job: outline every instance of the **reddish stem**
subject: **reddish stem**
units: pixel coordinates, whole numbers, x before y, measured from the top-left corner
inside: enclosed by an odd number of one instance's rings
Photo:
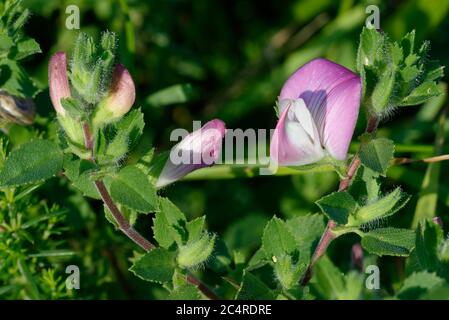
[[[312,270],[318,259],[326,253],[327,249],[330,244],[336,237],[332,230],[337,226],[336,222],[332,220],[329,220],[327,225],[319,242],[313,254],[310,262],[306,272],[301,281],[301,285],[306,286],[310,280],[312,276]],[[340,182],[339,186],[338,191],[342,191],[347,190],[355,174],[361,163],[358,152],[357,153],[352,160],[347,170],[346,175]],[[376,131],[378,124],[378,118],[372,115],[368,120],[366,131],[367,133],[372,134]]]
[[[95,185],[104,203],[112,214],[120,229],[126,236],[147,252],[157,247],[145,238],[136,230],[132,226],[123,215],[115,204],[108,191],[103,181],[100,179],[95,181]],[[187,274],[186,281],[198,287],[197,288],[206,296],[212,300],[219,300],[220,298],[202,282],[191,274]],[[90,131],[89,125],[86,121],[83,125],[83,130],[86,150],[92,151],[93,147],[93,140]],[[95,162],[93,155],[89,161]]]

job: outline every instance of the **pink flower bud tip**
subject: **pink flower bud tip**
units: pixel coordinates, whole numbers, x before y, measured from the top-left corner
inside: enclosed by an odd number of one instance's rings
[[[106,108],[111,112],[114,118],[120,117],[127,113],[131,108],[135,101],[135,87],[134,82],[130,74],[126,68],[122,64],[117,64],[113,72],[111,87],[108,95],[106,99],[105,104]]]
[[[71,93],[67,73],[67,63],[66,54],[63,52],[56,52],[51,58],[49,64],[49,72],[48,76],[49,80],[49,88],[51,100],[54,107],[57,113],[63,116],[67,113],[66,112],[61,103],[61,99],[71,97]]]
[[[222,141],[226,132],[225,123],[218,119],[214,119],[205,124],[204,126],[183,138],[178,144],[174,146],[170,152],[170,156],[165,165],[157,181],[156,186],[160,188],[180,179],[192,171],[205,167],[211,166],[215,164],[219,158],[222,146]]]

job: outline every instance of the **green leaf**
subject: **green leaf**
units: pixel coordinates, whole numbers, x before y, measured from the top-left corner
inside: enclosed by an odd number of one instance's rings
[[[385,255],[396,256],[408,256],[415,246],[415,234],[413,230],[392,228],[381,228],[363,234],[361,243],[364,249],[373,254],[381,256]]]
[[[271,290],[270,288],[248,271],[244,271],[243,276],[242,282],[236,296],[236,300],[274,300],[276,296]]]
[[[42,299],[39,290],[36,280],[31,273],[31,272],[28,266],[23,258],[19,258],[17,261],[18,269],[25,279],[25,285],[27,288],[31,297],[38,300]]]
[[[406,97],[402,101],[400,105],[405,106],[417,105],[425,102],[431,98],[438,96],[443,93],[437,83],[433,82],[425,82],[416,88]]]
[[[123,206],[119,204],[116,205],[125,218],[132,226],[136,223],[138,215],[137,211],[136,211],[125,206]],[[104,209],[105,217],[111,224],[113,224],[116,230],[119,230],[120,228],[117,222],[109,209],[106,205],[104,205]]]
[[[85,114],[85,111],[84,107],[80,101],[76,99],[70,97],[68,98],[64,98],[60,100],[61,103],[63,107],[72,118],[77,119],[82,119]]]
[[[367,203],[372,203],[378,200],[380,191],[380,184],[378,180],[379,175],[372,170],[367,167],[363,166],[359,166],[355,175],[349,188],[349,192],[358,202],[359,206],[362,206]]]
[[[154,237],[160,246],[166,248],[170,247],[173,243],[182,244],[185,234],[182,226],[186,224],[186,219],[184,215],[169,199],[165,198],[159,198],[160,210],[158,213],[157,211],[153,220],[153,229]]]
[[[199,300],[201,296],[201,295],[197,287],[193,285],[189,284],[185,284],[180,286],[179,286],[172,291],[167,298],[169,300]]]
[[[383,138],[379,138],[371,141],[365,144],[362,144],[359,155],[361,160],[362,164],[374,171],[384,176],[385,176],[387,170],[390,162],[393,158],[394,152],[394,145],[393,141]]]
[[[42,52],[39,45],[34,39],[30,38],[24,38],[19,43],[18,41],[17,46],[14,51],[10,56],[11,59],[16,60],[20,60],[25,58],[31,55]]]
[[[186,268],[190,268],[195,267],[205,262],[211,255],[214,249],[216,236],[208,233],[204,232],[200,238],[189,242],[185,245],[179,246],[179,252],[177,257],[177,261],[180,266]]]
[[[308,263],[315,248],[325,228],[325,225],[323,217],[321,214],[310,214],[312,215],[300,216],[290,219],[286,221],[288,227],[290,231],[294,236],[300,253],[300,263]]]
[[[419,223],[416,232],[416,248],[415,253],[418,264],[420,270],[437,271],[440,266],[439,256],[439,252],[441,245],[444,240],[444,236],[442,228],[430,219],[428,220],[424,220]]]
[[[405,300],[414,300],[419,299],[423,295],[427,293],[431,290],[441,286],[445,284],[444,279],[440,278],[434,273],[430,273],[426,271],[414,273],[407,277],[404,282],[402,287],[397,293],[397,298]],[[444,297],[444,299],[449,299],[449,294]]]
[[[188,236],[188,242],[193,241],[199,239],[201,236],[205,226],[205,216],[202,216],[190,221],[186,224],[186,228]]]
[[[262,238],[262,246],[265,253],[267,259],[272,259],[273,256],[277,257],[281,256],[285,254],[290,254],[294,252],[297,248],[296,242],[294,237],[284,221],[274,216],[267,224],[264,231]]]
[[[3,168],[0,172],[0,186],[7,186],[9,187],[39,182],[50,178],[61,172],[63,161],[63,153],[56,144],[47,140],[36,139],[21,145],[10,153],[4,164]]]
[[[48,220],[52,218],[58,217],[67,213],[67,210],[58,210],[60,211],[55,211],[40,215],[34,218],[27,221],[21,225],[21,229],[26,229],[36,225],[44,221]]]
[[[127,166],[119,171],[119,172],[113,179],[110,188],[111,197],[116,201],[137,211],[145,213],[159,211],[158,197],[157,196],[155,187],[150,182],[146,175],[139,169],[135,166]]]
[[[163,89],[152,94],[146,98],[146,103],[154,107],[161,107],[174,104],[178,104],[188,102],[192,98],[193,94],[193,90],[191,84],[178,84]]]
[[[351,222],[351,226],[360,225],[377,219],[384,218],[388,217],[394,214],[405,206],[410,199],[410,196],[402,192],[400,186],[387,195],[378,200],[373,203],[364,206],[357,210]]]
[[[392,106],[391,102],[391,98],[394,92],[395,88],[396,73],[394,69],[386,69],[384,73],[380,76],[376,85],[375,86],[371,96],[371,104],[373,108],[376,112],[381,113],[386,109]]]
[[[72,256],[76,254],[76,252],[72,250],[66,249],[57,249],[53,250],[44,250],[34,254],[30,254],[27,256],[32,257],[59,257]]]
[[[99,164],[117,166],[117,163],[122,162],[129,152],[136,147],[143,132],[143,129],[145,125],[142,112],[138,109],[134,109],[123,118],[118,121],[108,125],[97,128],[97,137],[95,141],[94,152],[94,156]]]
[[[72,154],[64,154],[64,173],[67,178],[72,182],[73,186],[79,190],[84,195],[96,199],[100,199],[100,195],[96,189],[94,182],[91,178],[92,173],[98,170],[98,167],[93,163],[87,160],[81,159],[76,156]],[[108,186],[107,180],[111,179],[105,176],[105,182]]]
[[[175,260],[176,254],[165,249],[161,248],[157,248],[150,251],[138,259],[129,270],[137,276],[142,279],[148,281],[160,283],[170,283],[174,274],[176,265]]]
[[[344,291],[344,278],[342,273],[332,262],[327,255],[325,255],[319,259],[313,271],[313,276],[311,280],[311,284],[315,290],[317,290],[320,297],[324,299],[334,299],[338,298],[339,294]]]
[[[281,284],[283,288],[290,289],[298,285],[299,280],[307,269],[307,264],[296,264],[292,261],[292,257],[288,255],[285,255],[278,257],[274,263],[274,271],[277,279]]]
[[[131,150],[137,145],[145,127],[144,116],[140,109],[134,109],[129,112],[126,116],[113,125],[117,131],[117,135],[121,134],[126,134],[129,150]]]
[[[10,94],[22,98],[34,98],[40,90],[36,84],[19,63],[15,61],[7,59],[2,59],[4,60],[0,60],[0,82],[1,88]],[[4,75],[10,75],[6,80],[4,77]]]
[[[335,192],[320,199],[316,203],[320,208],[323,213],[330,219],[335,220],[338,224],[345,225],[348,221],[348,217],[354,213],[357,208],[357,203],[351,195],[346,191],[342,191],[340,192]]]

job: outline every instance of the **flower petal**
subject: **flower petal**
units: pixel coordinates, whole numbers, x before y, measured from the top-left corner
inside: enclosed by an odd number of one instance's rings
[[[320,134],[320,139],[321,143],[331,156],[340,160],[345,160],[357,119],[360,105],[361,93],[361,81],[359,76],[342,66],[325,59],[320,58],[311,61],[300,68],[287,80],[282,89],[279,98],[280,100],[287,99],[296,99],[300,98],[304,100],[307,107],[310,111]]]
[[[156,184],[158,188],[165,186],[180,179],[189,173],[197,169],[213,165],[218,160],[222,145],[222,140],[226,131],[224,122],[218,119],[214,119],[205,124],[202,128],[193,132],[186,136],[183,140],[173,147],[170,152],[170,156],[164,166]]]
[[[290,166],[303,165],[312,163],[318,161],[324,157],[324,153],[319,140],[318,131],[314,123],[311,115],[308,109],[304,107],[304,102],[300,99],[295,100],[289,100],[290,104],[280,103],[285,106],[281,115],[271,140],[270,151],[270,157],[272,162],[279,165]]]
[[[64,116],[66,112],[62,105],[60,101],[62,99],[71,97],[71,93],[67,73],[67,63],[66,54],[63,52],[56,52],[51,58],[49,64],[49,72],[48,76],[49,80],[49,88],[51,100],[54,107],[57,113]]]
[[[115,66],[112,77],[111,88],[108,96],[105,103],[107,107],[112,113],[115,117],[120,117],[127,113],[130,110],[134,103],[136,95],[134,82],[130,74],[126,68],[123,65],[119,64]]]

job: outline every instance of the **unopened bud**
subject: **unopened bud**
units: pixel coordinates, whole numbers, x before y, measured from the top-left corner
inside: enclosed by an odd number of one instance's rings
[[[61,99],[71,97],[71,93],[67,73],[67,63],[66,54],[63,52],[57,52],[51,57],[49,65],[49,88],[51,100],[54,107],[56,111],[59,115],[65,116],[66,112],[61,103]]]
[[[177,259],[178,264],[182,267],[189,268],[199,265],[207,260],[212,253],[214,248],[215,240],[215,235],[211,236],[207,233],[204,233],[202,237],[183,246],[179,246],[179,253]]]
[[[112,76],[111,87],[108,94],[105,99],[102,100],[98,106],[93,121],[95,125],[112,122],[124,116],[132,107],[135,101],[135,87],[133,79],[127,69],[119,63],[115,68]]]
[[[32,100],[28,98],[21,98],[14,96],[8,94],[7,92],[0,90],[0,118],[5,122],[11,122],[16,123],[22,125],[29,125],[33,123],[35,114],[35,106]]]

